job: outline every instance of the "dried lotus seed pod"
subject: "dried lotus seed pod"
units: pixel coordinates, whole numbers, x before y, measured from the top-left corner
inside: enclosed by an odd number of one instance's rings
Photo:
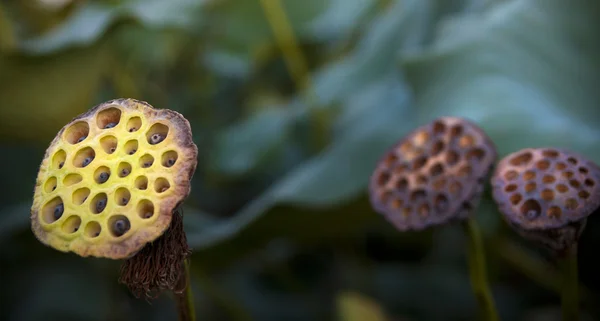
[[[587,217],[600,207],[600,168],[580,155],[564,150],[553,148],[527,148],[508,155],[500,161],[491,180],[493,188],[493,197],[506,221],[522,236],[541,243],[551,249],[560,252],[565,250],[577,242],[585,226]]]
[[[31,212],[32,231],[41,242],[60,251],[73,252],[79,255],[119,259],[131,257],[148,243],[160,237],[170,225],[174,211],[190,192],[190,184],[197,162],[197,147],[193,142],[189,123],[181,114],[167,109],[155,109],[147,103],[131,99],[117,99],[101,104],[78,116],[60,130],[46,151],[38,173]]]
[[[482,193],[484,180],[491,170],[496,157],[495,145],[481,129],[465,119],[453,117],[443,117],[416,129],[394,146],[382,157],[370,179],[369,188],[371,204],[376,211],[384,215],[399,231],[414,230],[421,230],[428,227],[466,218],[479,201]]]

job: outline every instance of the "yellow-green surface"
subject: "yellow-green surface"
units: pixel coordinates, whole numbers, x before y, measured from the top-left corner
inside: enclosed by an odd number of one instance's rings
[[[77,117],[60,131],[50,145],[40,167],[35,189],[34,202],[31,210],[33,231],[40,241],[60,251],[71,251],[83,256],[107,257],[117,259],[129,257],[146,244],[161,235],[170,223],[173,210],[190,191],[190,178],[196,165],[197,148],[191,140],[191,130],[187,121],[178,113],[168,110],[157,110],[145,103],[132,100],[115,100],[104,103]]]

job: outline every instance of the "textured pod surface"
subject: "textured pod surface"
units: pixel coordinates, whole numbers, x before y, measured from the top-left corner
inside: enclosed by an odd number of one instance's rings
[[[452,220],[465,218],[479,201],[483,188],[484,179],[489,173],[496,158],[495,146],[486,134],[476,125],[464,119],[453,117],[442,117],[411,132],[383,156],[370,179],[369,189],[371,204],[376,211],[382,214],[400,230],[420,230],[432,225],[442,224]]]
[[[91,256],[118,259],[126,258],[136,253],[147,243],[159,237],[169,226],[174,210],[190,192],[190,181],[197,165],[197,146],[193,143],[189,122],[179,113],[165,109],[155,109],[147,103],[131,99],[117,99],[101,104],[78,116],[61,129],[46,151],[37,176],[31,213],[32,231],[41,242],[58,250],[66,252],[71,251],[81,256]]]
[[[493,197],[506,220],[513,226],[521,230],[533,230],[540,231],[561,228],[573,223],[582,222],[576,226],[584,226],[584,220],[600,206],[600,168],[580,155],[567,151],[554,148],[531,148],[521,150],[506,156],[499,162],[491,181],[493,188]]]

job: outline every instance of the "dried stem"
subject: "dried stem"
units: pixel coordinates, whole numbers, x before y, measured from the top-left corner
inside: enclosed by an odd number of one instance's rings
[[[577,242],[568,249],[560,259],[560,262],[562,266],[563,274],[563,284],[561,293],[562,317],[563,321],[579,321],[579,308],[578,269],[577,246]]]

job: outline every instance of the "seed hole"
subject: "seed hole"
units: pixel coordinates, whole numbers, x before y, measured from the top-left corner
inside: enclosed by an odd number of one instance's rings
[[[394,173],[398,175],[402,174],[403,173],[407,170],[408,170],[408,166],[407,166],[403,164],[402,165],[396,166],[394,169]]]
[[[433,189],[437,191],[438,191],[442,190],[445,186],[447,182],[447,179],[442,177],[443,178],[439,178],[433,182]]]
[[[383,163],[387,168],[392,167],[398,160],[398,158],[395,153],[390,153],[384,158]],[[164,158],[164,153],[163,155],[163,160]]]
[[[87,237],[92,238],[98,237],[100,235],[101,231],[101,226],[98,222],[94,221],[89,221],[86,225],[84,229],[84,233]]]
[[[146,190],[147,188],[148,181],[147,177],[143,176],[140,176],[136,178],[135,183],[135,187],[140,190]]]
[[[478,161],[482,161],[485,156],[485,152],[483,149],[479,148],[473,148],[475,149],[471,149],[467,154],[467,159],[472,160]]]
[[[457,152],[453,150],[449,150],[446,154],[446,163],[450,166],[452,166],[458,163],[460,157],[458,153]]]
[[[73,164],[75,167],[82,168],[87,166],[94,160],[95,156],[95,150],[90,147],[85,147],[77,152],[73,160]]]
[[[390,205],[392,209],[396,210],[403,206],[403,200],[397,198],[392,200]]]
[[[124,149],[126,154],[131,155],[135,154],[137,152],[138,146],[138,141],[136,140],[130,140],[125,144],[125,148]]]
[[[584,192],[583,190],[578,192],[578,196],[583,199],[584,199],[584,200],[589,198],[590,194],[589,192],[585,191]]]
[[[539,203],[539,202],[534,199],[528,199],[528,200],[524,202],[520,209],[522,214],[526,219],[531,220],[536,219],[541,213],[541,207]]]
[[[518,173],[517,172],[513,170],[510,170],[505,173],[504,178],[508,181],[516,179],[518,177]]]
[[[400,152],[404,154],[405,153],[409,153],[414,147],[410,141],[406,141],[400,145]]]
[[[402,213],[403,217],[407,218],[409,215],[410,217],[410,215],[412,211],[412,207],[410,206],[408,206],[403,208]]]
[[[430,152],[432,157],[434,157],[440,154],[443,150],[445,146],[444,142],[440,140],[438,140],[432,145],[431,150]]]
[[[456,137],[462,134],[463,132],[463,127],[460,125],[456,125],[452,127],[450,131],[450,135],[453,137]]]
[[[47,193],[49,193],[55,190],[57,186],[57,181],[56,177],[50,177],[46,182],[44,185],[44,191]]]
[[[420,176],[417,176],[416,180],[417,184],[418,184],[422,185],[427,184],[428,180],[426,176],[422,175],[418,175]]]
[[[413,170],[418,170],[425,166],[425,163],[426,165],[428,159],[427,156],[420,156],[420,157],[413,161]]]
[[[73,192],[72,197],[72,202],[76,205],[80,205],[84,203],[87,199],[91,192],[89,188],[85,187],[81,188],[80,188]]]
[[[567,165],[564,163],[560,162],[556,164],[555,168],[558,170],[562,170],[566,169]]]
[[[528,193],[533,192],[536,188],[536,183],[532,182],[527,184],[526,183],[524,190]]]
[[[168,168],[174,166],[178,158],[178,155],[176,151],[168,151],[164,153],[163,153],[161,159],[162,157],[162,161],[161,162],[163,166]]]
[[[517,155],[510,159],[509,163],[514,166],[522,166],[526,165],[531,161],[533,157],[531,153],[532,152],[524,152],[518,155]]]
[[[112,136],[109,135],[104,137],[100,139],[100,144],[105,152],[105,153],[110,154],[114,153],[117,147],[118,143],[118,141],[116,137]]]
[[[566,193],[568,191],[568,187],[566,185],[562,184],[558,184],[557,183],[556,188],[560,193]]]
[[[122,215],[115,215],[110,217],[108,221],[108,225],[110,229],[111,234],[115,237],[120,237],[127,233],[130,230],[131,226],[129,219],[126,216]]]
[[[425,198],[426,196],[426,192],[423,190],[419,189],[412,192],[410,196],[410,200],[414,202]]]
[[[424,218],[428,217],[430,212],[430,208],[428,204],[425,203],[420,206],[419,205],[418,211],[420,216]]]
[[[160,177],[156,179],[154,183],[154,188],[157,193],[162,193],[166,191],[170,188],[170,185],[167,179]]]
[[[127,127],[128,132],[134,132],[140,129],[142,124],[141,119],[140,117],[133,117],[128,120]]]
[[[579,167],[579,172],[583,174],[588,174],[589,170],[585,167]]]
[[[430,176],[435,177],[442,174],[444,171],[443,165],[441,163],[437,163],[431,167],[430,170]]]
[[[573,179],[569,181],[569,184],[574,188],[579,188],[581,186],[580,182],[574,179]]]
[[[139,161],[139,166],[142,168],[148,168],[152,166],[154,162],[154,157],[149,154],[146,154],[142,156]]]
[[[45,223],[49,224],[54,222],[61,218],[64,211],[64,205],[62,199],[59,197],[55,197],[43,206],[41,212],[41,216]]]
[[[438,194],[435,199],[434,201],[435,211],[439,213],[443,213],[448,209],[449,205],[449,200],[447,196],[443,194]]]
[[[154,204],[150,201],[146,199],[140,201],[137,205],[137,206],[136,210],[140,218],[145,219],[151,218],[154,214]]]
[[[584,184],[589,187],[593,187],[595,184],[593,180],[589,179],[585,179]]]
[[[405,191],[408,187],[408,181],[406,178],[402,178],[398,180],[397,179],[396,185],[396,189],[399,191]]]
[[[433,125],[433,131],[435,135],[439,135],[444,133],[446,130],[446,126],[443,122],[438,120],[439,121],[435,121]]]
[[[103,110],[98,113],[96,117],[96,122],[99,129],[105,129],[112,128],[119,124],[121,116],[121,110],[115,107],[111,107]]]
[[[163,124],[159,123],[155,123],[155,124],[151,126],[149,130],[147,131],[146,135],[148,143],[152,145],[155,145],[163,141],[167,136],[170,128]]]
[[[523,179],[527,181],[529,181],[535,179],[536,175],[537,174],[533,171],[526,171],[523,175]]]
[[[60,150],[56,152],[53,157],[52,164],[53,168],[60,169],[64,166],[64,163],[66,159],[66,153],[64,150]]]
[[[547,213],[548,217],[556,219],[560,218],[562,214],[562,211],[560,207],[556,206],[550,206],[552,207],[548,208]]]
[[[416,134],[415,135],[413,141],[416,146],[422,146],[428,141],[429,137],[429,135],[427,131],[423,130],[424,131],[420,131]]]
[[[546,170],[550,167],[550,163],[546,160],[541,160],[537,162],[536,167],[540,170]]]
[[[546,175],[542,178],[542,182],[545,184],[550,184],[555,182],[556,180],[554,176],[550,175]]]
[[[542,151],[542,155],[545,157],[552,158],[557,158],[559,156],[559,152],[555,150],[550,149]]]
[[[461,136],[458,142],[460,147],[463,148],[467,148],[471,147],[475,144],[475,140],[473,137],[473,136],[467,134],[462,136]]]
[[[518,186],[515,184],[510,184],[505,187],[505,191],[509,193],[514,191],[517,190]]]
[[[97,214],[103,212],[107,205],[107,194],[105,193],[98,193],[92,200],[90,204],[90,209],[92,213]]]
[[[459,194],[462,190],[462,184],[456,181],[454,181],[450,184],[449,189],[450,193],[454,195]]]
[[[552,201],[554,198],[554,193],[552,190],[548,189],[544,189],[541,193],[541,198],[547,201]]]
[[[568,198],[565,203],[565,207],[568,209],[574,210],[575,209],[578,207],[578,203],[576,199],[572,198]]]
[[[566,160],[570,163],[574,165],[577,165],[578,162],[576,158],[572,157],[570,157]]]
[[[82,181],[83,179],[83,178],[80,174],[72,173],[65,176],[65,178],[63,180],[63,185],[68,186],[66,187],[74,185]]]
[[[64,135],[64,139],[71,144],[76,144],[81,142],[86,139],[89,134],[89,126],[87,122],[83,121],[78,121],[70,126],[66,129]]]
[[[471,175],[472,173],[472,167],[469,165],[465,165],[459,169],[458,174],[457,172],[458,177],[467,177]]]
[[[129,202],[131,198],[131,194],[127,188],[121,187],[116,190],[115,195],[115,203],[121,206],[126,206]]]
[[[566,172],[562,172],[562,176],[568,179],[572,177],[573,177],[574,173],[570,171],[564,171]]]
[[[110,170],[109,168],[105,166],[101,166],[95,171],[94,176],[95,181],[99,184],[102,184],[109,180],[110,174]]]
[[[522,195],[518,193],[516,193],[510,196],[510,202],[514,205],[516,206],[517,205],[521,202],[522,198]]]
[[[74,233],[78,231],[81,224],[81,219],[80,217],[76,215],[71,215],[73,216],[68,217],[62,225],[62,231],[69,234]]]
[[[118,176],[122,178],[126,177],[131,173],[132,169],[131,165],[129,163],[125,162],[121,162],[118,167]]]

